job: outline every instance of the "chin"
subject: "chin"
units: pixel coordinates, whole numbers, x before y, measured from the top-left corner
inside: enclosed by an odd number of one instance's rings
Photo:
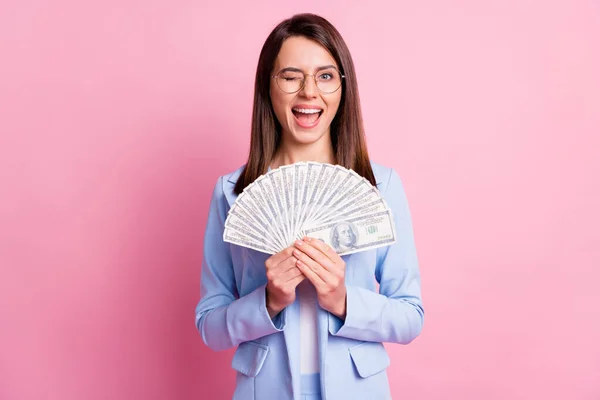
[[[307,145],[318,142],[320,140],[326,135],[327,132],[319,131],[315,130],[308,131],[296,130],[292,131],[291,135],[293,139],[293,141],[300,144]]]

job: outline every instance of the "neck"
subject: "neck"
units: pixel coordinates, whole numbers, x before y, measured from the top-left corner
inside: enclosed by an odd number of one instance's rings
[[[277,168],[281,166],[301,162],[312,161],[324,163],[335,164],[335,156],[329,135],[324,135],[321,139],[316,142],[308,144],[286,142],[283,138],[279,148],[271,163],[271,168]]]

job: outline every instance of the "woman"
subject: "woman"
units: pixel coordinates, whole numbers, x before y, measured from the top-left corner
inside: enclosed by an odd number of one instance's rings
[[[326,20],[316,15],[302,14],[281,22],[267,38],[260,55],[256,77],[250,151],[247,163],[236,171],[219,178],[213,193],[205,236],[201,284],[201,299],[196,308],[196,325],[205,343],[216,352],[238,346],[231,364],[237,372],[234,400],[343,399],[391,399],[386,369],[391,361],[382,342],[407,344],[420,334],[423,322],[420,279],[409,210],[401,181],[395,170],[370,162],[366,148],[354,66],[348,49],[337,30]],[[272,256],[224,242],[222,238],[227,212],[243,189],[268,170],[300,161],[314,161],[339,165],[352,169],[378,187],[393,213],[398,241],[392,245],[341,257],[323,242],[307,238]]]

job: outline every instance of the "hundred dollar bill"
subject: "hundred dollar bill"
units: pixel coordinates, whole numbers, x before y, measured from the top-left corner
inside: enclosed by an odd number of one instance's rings
[[[260,187],[256,185],[256,181],[251,185],[250,185],[243,191],[245,203],[245,206],[248,206],[248,212],[255,216],[263,221],[268,230],[271,230],[279,247],[284,248],[284,244],[285,242],[278,232],[271,228],[275,226],[275,218],[269,211]],[[243,199],[241,194],[236,201]]]
[[[230,210],[224,226],[233,231],[237,231],[245,236],[249,239],[253,239],[257,243],[265,247],[274,253],[278,252],[279,250],[273,240],[272,235],[269,231],[269,227],[263,230],[259,224],[252,219],[238,204],[234,204]]]
[[[306,221],[307,213],[309,206],[310,198],[312,194],[317,183],[317,178],[322,167],[320,163],[312,162],[308,162],[306,171],[306,182],[304,186],[304,190],[302,196],[301,205],[302,203],[302,210],[300,216],[299,226],[302,227]]]
[[[281,226],[282,216],[280,215],[280,211],[283,211],[278,208],[275,197],[276,195],[272,186],[271,181],[268,176],[263,175],[256,180],[256,184],[260,191],[265,201],[264,205],[268,213],[270,213],[272,217],[272,222],[280,238],[284,242],[284,246],[286,242],[285,235]]]
[[[350,208],[336,215],[331,216],[317,223],[324,224],[340,219],[344,219],[356,217],[358,216],[372,214],[378,212],[385,211],[389,209],[384,199],[380,198],[369,203],[356,207]]]
[[[307,198],[307,204],[305,212],[305,220],[307,220],[310,216],[311,211],[315,204],[319,193],[322,189],[326,177],[330,175],[326,172],[331,166],[327,164],[320,164],[316,169],[314,179],[314,184],[310,193]]]
[[[275,254],[266,246],[255,242],[255,241],[241,233],[228,228],[225,228],[223,236],[223,241],[244,247],[245,247],[261,252],[269,254]]]
[[[314,215],[319,209],[320,204],[322,203],[326,193],[330,190],[332,181],[334,180],[336,175],[339,171],[334,165],[324,163],[317,179],[317,183],[309,201],[309,207],[306,214],[306,222],[312,221]]]
[[[266,236],[266,239],[272,240],[274,244],[278,244],[275,235],[271,230],[269,225],[258,210],[251,198],[239,196],[236,201],[228,213],[228,219],[231,214],[240,216],[240,217],[245,219],[247,224],[256,228],[255,230]]]
[[[293,227],[291,223],[291,219],[294,214],[293,203],[293,199],[294,171],[293,166],[289,165],[280,167],[281,171],[283,187],[283,191],[285,199],[287,216],[286,222],[286,228],[289,234],[288,241],[292,241],[294,236]]]
[[[342,219],[319,226],[306,229],[303,232],[303,236],[313,237],[322,241],[329,245],[340,255],[344,255],[390,245],[396,242],[396,235],[391,211],[388,210],[346,219]]]
[[[343,198],[339,198],[337,201],[332,204],[335,211],[343,209],[348,205],[352,205],[355,201],[363,198],[367,194],[372,191],[373,187],[367,179],[361,177],[358,183],[352,187],[344,194]]]
[[[343,199],[336,204],[330,204],[331,208],[327,210],[317,222],[327,222],[336,218],[343,218],[347,216],[353,216],[359,214],[366,214],[372,212],[385,210],[387,207],[373,209],[372,207],[373,203],[383,199],[378,189],[365,180],[359,187],[353,196],[351,202]],[[384,202],[376,204],[386,204]]]
[[[332,188],[319,208],[318,212],[312,215],[312,219],[317,220],[323,215],[330,212],[332,208],[348,197],[345,197],[349,191],[356,187],[356,185],[361,185],[363,178],[351,170],[346,170],[343,177],[335,188]]]
[[[282,211],[278,206],[276,200],[276,193],[269,177],[267,176],[263,176],[256,179],[257,184],[260,188],[260,192],[265,202],[265,206],[268,212],[272,214],[273,218],[272,222],[273,226],[272,227],[279,237],[284,248],[287,244],[287,240],[285,234],[282,224],[284,217],[279,213]]]
[[[269,176],[271,188],[273,192],[273,206],[275,207],[278,214],[278,218],[277,222],[284,237],[285,243],[283,244],[288,244],[290,241],[290,233],[287,226],[288,216],[288,209],[285,190],[283,183],[282,173],[281,169],[272,170]]]
[[[295,164],[294,165],[294,177],[295,175],[293,198],[293,215],[291,219],[291,223],[293,224],[293,231],[295,235],[300,229],[299,223],[301,215],[302,207],[302,198],[305,187],[306,181],[306,174],[307,164],[300,162]]]

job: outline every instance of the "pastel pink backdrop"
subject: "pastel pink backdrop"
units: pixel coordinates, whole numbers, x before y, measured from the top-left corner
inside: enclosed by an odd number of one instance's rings
[[[600,190],[600,4],[595,1],[539,1],[322,2],[207,2],[173,1],[50,2],[14,0],[0,3],[0,400],[149,399],[228,399],[233,392],[234,374],[229,365],[233,351],[214,353],[206,348],[194,328],[194,308],[198,300],[202,244],[210,194],[217,177],[242,165],[247,152],[254,72],[261,45],[274,24],[296,12],[313,11],[331,19],[346,39],[356,63],[370,152],[375,161],[397,168],[409,195],[422,273],[426,320],[423,334],[410,346],[387,345],[393,362],[388,370],[395,399],[600,399],[600,247],[598,241]]]

